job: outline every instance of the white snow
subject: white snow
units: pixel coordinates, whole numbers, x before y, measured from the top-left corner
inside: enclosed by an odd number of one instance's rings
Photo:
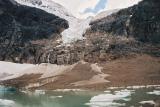
[[[82,40],[86,38],[83,37],[83,35],[86,31],[86,29],[88,29],[90,27],[89,24],[92,18],[93,17],[90,17],[86,19],[80,19],[82,20],[78,19],[75,18],[67,21],[69,21],[69,28],[67,29],[63,32],[62,33],[62,39],[64,44],[67,44],[78,40]]]
[[[149,104],[154,105],[155,103],[155,102],[151,100],[149,101],[144,101],[138,102],[141,104]]]
[[[41,78],[46,78],[58,75],[66,71],[66,72],[73,68],[75,65],[76,64],[70,65],[65,65],[67,66],[62,65],[50,64],[42,64],[38,65],[28,64],[19,64],[15,63],[7,62],[0,61],[0,78],[1,76],[0,80],[6,80],[16,78],[26,74],[42,74]],[[4,73],[7,74],[6,76],[2,77]]]
[[[61,18],[66,19],[69,23],[69,28],[62,32],[62,40],[64,44],[67,44],[75,41],[84,39],[82,35],[84,34],[87,28],[89,28],[89,24],[92,18],[91,17],[86,19],[79,19],[75,17],[70,13],[62,6],[58,4],[51,0],[15,0],[19,3],[23,5],[25,5],[38,8],[43,10],[47,12],[55,15],[60,17]]]
[[[106,89],[112,90],[115,89],[124,89],[126,87],[110,87]]]
[[[152,87],[156,88],[160,87],[160,85],[142,85],[138,86],[127,86],[127,89],[134,89],[147,88],[154,88]]]
[[[145,87],[149,88],[156,87],[160,87],[160,85],[148,85]]]
[[[125,104],[123,103],[117,103],[113,101],[121,100],[128,101],[131,99],[127,97],[130,97],[133,92],[134,94],[134,91],[133,90],[129,90],[125,89],[126,90],[115,91],[114,94],[112,94],[107,92],[107,93],[102,94],[92,97],[89,103],[86,103],[86,105],[89,105],[91,107],[112,107],[125,106]]]
[[[3,106],[1,107],[5,106],[9,107],[7,106],[11,107],[14,106],[12,105],[16,103],[15,102],[11,100],[1,99],[0,100],[0,106]]]
[[[106,88],[111,90],[116,89],[126,89],[124,88],[129,89],[135,89],[148,88],[153,88],[153,87],[157,89],[159,89],[160,87],[160,85],[141,85],[137,86],[130,86],[124,87],[126,86],[122,87],[112,87]]]
[[[12,76],[25,70],[31,68],[35,66],[36,65],[28,64],[19,64],[15,63],[7,62],[0,61],[0,78],[1,76],[0,80],[1,80],[6,77],[8,76]]]
[[[51,96],[49,97],[53,99],[58,98],[63,98],[63,96]]]
[[[107,91],[103,91],[106,93],[111,93],[111,90],[105,90]]]
[[[40,95],[44,95],[46,93],[45,90],[35,90],[35,94]]]
[[[88,107],[119,107],[127,105],[123,103],[122,104],[113,102],[98,102],[98,104],[96,103],[87,103],[85,104],[90,106]]]
[[[52,91],[61,92],[73,92],[71,91],[76,92],[80,92],[85,91],[87,90],[77,89],[57,89]]]
[[[126,88],[131,89],[129,88],[134,89],[146,88],[146,86],[129,86]]]
[[[32,64],[20,64],[9,62],[0,61],[0,73],[4,73],[2,72],[7,73],[15,73],[20,71],[25,70],[29,68],[36,66]]]
[[[147,92],[147,94],[156,95],[160,95],[160,90],[155,90],[152,92]]]

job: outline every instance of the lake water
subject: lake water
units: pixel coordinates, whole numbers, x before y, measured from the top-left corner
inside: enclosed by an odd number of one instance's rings
[[[145,88],[135,89],[129,88],[113,89],[109,89],[104,92],[100,92],[82,91],[64,91],[66,92],[49,91],[45,92],[41,91],[37,91],[33,93],[32,92],[24,93],[26,92],[6,91],[2,90],[2,87],[0,90],[0,107],[139,107],[141,101],[148,101],[158,99],[160,99],[160,87],[154,87],[150,88]]]

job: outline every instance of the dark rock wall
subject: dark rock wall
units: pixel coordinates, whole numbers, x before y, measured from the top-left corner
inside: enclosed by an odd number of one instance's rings
[[[158,0],[145,0],[142,2],[138,4],[140,5],[137,5],[135,11],[134,9],[133,17],[131,17],[130,22],[130,26],[129,26],[131,34],[132,35],[137,38],[141,41],[145,42],[160,43],[160,1]]]
[[[65,20],[58,17],[54,15],[50,14],[38,9],[20,5],[15,3],[14,4],[7,0],[0,0],[0,60],[11,61],[15,62],[42,63],[65,64],[72,64],[78,62],[76,61],[84,60],[92,63],[112,60],[123,57],[132,57],[137,54],[148,54],[156,56],[160,56],[160,44],[159,46],[160,38],[160,0],[144,0],[137,5],[124,9],[123,9],[118,12],[99,20],[90,23],[91,27],[84,35],[87,38],[83,41],[77,41],[69,46],[57,46],[56,42],[56,38],[60,38],[60,32],[67,28],[68,28],[68,24]]]
[[[94,32],[98,32],[96,31],[111,33],[112,35],[130,36],[134,37],[138,40],[144,42],[159,43],[160,41],[160,1],[156,0],[144,0],[137,5],[121,10],[118,12],[104,18],[93,22],[91,24],[91,31]]]
[[[77,41],[74,43],[70,44],[70,46],[66,46],[56,47],[51,49],[42,55],[47,57],[41,57],[41,62],[44,62],[60,64],[72,64],[78,62],[76,61],[84,60],[93,63],[114,60],[118,58],[126,57],[131,58],[129,57],[134,57],[138,54],[147,54],[160,57],[160,46],[158,43],[160,39],[159,37],[159,33],[160,29],[158,28],[159,24],[160,18],[158,18],[160,16],[159,13],[158,1],[150,0],[144,0],[137,5],[124,9],[120,10],[120,11],[109,16],[91,23],[91,29],[88,29],[88,30],[85,34],[86,39],[83,41]],[[150,22],[151,20],[151,24],[158,24],[154,26],[156,27],[146,28],[150,26]],[[152,19],[151,17],[152,17],[156,18],[157,16],[157,20],[152,20]],[[146,20],[150,20],[150,21],[146,21],[145,17],[149,19]],[[145,37],[147,34],[148,38]],[[145,4],[151,4],[149,5],[145,6],[147,5]]]
[[[40,53],[45,46],[44,42],[42,45],[42,41],[45,39],[49,41],[51,38],[53,39],[57,37],[64,29],[68,28],[68,23],[67,21],[56,16],[52,14],[50,14],[42,10],[25,6],[20,5],[14,1],[12,0],[0,0],[0,60],[4,60],[16,62],[20,62],[39,63],[38,59],[39,59],[37,54],[41,54]],[[41,42],[34,44],[33,45],[32,41],[38,41],[36,40],[41,40]]]

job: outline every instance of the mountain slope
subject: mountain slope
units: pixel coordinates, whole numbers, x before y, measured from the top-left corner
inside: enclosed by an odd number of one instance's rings
[[[49,62],[55,62],[59,64],[72,64],[81,60],[85,60],[86,62],[90,62],[92,63],[109,61],[117,59],[124,57],[133,57],[137,55],[135,54],[147,54],[152,55],[157,57],[160,56],[160,45],[156,42],[159,41],[159,34],[158,36],[159,28],[159,19],[158,19],[159,15],[159,9],[157,4],[155,4],[155,1],[144,0],[138,4],[128,8],[122,9],[108,16],[95,20],[90,23],[91,29],[90,27],[84,35],[86,39],[81,41],[81,40],[77,41],[73,43],[68,46],[57,47],[52,53],[51,51],[51,56],[58,56],[55,58],[51,57]],[[151,32],[149,33],[145,33],[149,32],[147,28],[146,32],[145,31],[145,26],[146,28],[152,25],[156,25],[150,28]],[[150,38],[144,38],[144,40],[142,39],[146,34]],[[157,21],[151,19],[151,16],[156,18],[157,20]],[[149,21],[147,21],[143,18],[146,17],[146,19],[150,19],[151,20]],[[150,10],[154,11],[157,13],[150,12],[148,11]],[[139,16],[137,17],[139,18],[134,20],[135,16]],[[142,28],[141,26],[140,28],[141,24],[144,24]],[[141,14],[137,12],[140,10]],[[59,59],[56,61],[52,59]],[[55,51],[56,50],[62,50],[60,51]],[[142,11],[144,10],[149,10],[147,11]],[[135,33],[139,33],[140,34],[135,34]],[[154,21],[151,23],[150,21]],[[139,27],[136,27],[138,25]],[[152,5],[147,5],[150,4]],[[136,29],[138,30],[133,30]],[[156,37],[157,39],[154,38]]]
[[[155,43],[160,42],[160,29],[159,31],[160,25],[160,17],[159,19],[160,13],[160,5],[159,7],[160,2],[156,0],[144,0],[137,5],[124,9],[123,9],[116,13],[109,16],[93,22],[91,23],[90,23],[92,31],[96,31],[109,33],[115,35],[131,36],[143,42],[150,42]]]
[[[159,39],[159,11],[159,7],[158,0],[144,0],[136,5],[119,11],[108,16],[101,18],[90,23],[91,27],[84,35],[86,39],[73,42],[68,45],[62,45],[61,42],[56,44],[53,43],[58,42],[60,37],[53,39],[52,37],[48,39],[43,39],[31,41],[29,47],[32,46],[29,50],[24,52],[24,56],[28,55],[28,53],[36,53],[36,54],[21,58],[31,59],[34,58],[37,62],[35,63],[41,63],[43,62],[47,64],[38,64],[37,66],[31,65],[31,68],[24,70],[19,71],[18,74],[13,72],[9,69],[9,74],[3,74],[5,70],[3,66],[6,64],[12,68],[13,63],[1,63],[2,69],[0,72],[1,77],[3,77],[2,81],[0,81],[0,84],[12,86],[19,88],[30,89],[46,89],[48,90],[69,88],[98,89],[106,89],[111,86],[117,86],[152,85],[160,84],[160,56],[160,44],[158,43]],[[24,64],[21,68],[25,68],[28,66]],[[70,36],[69,30],[67,32],[68,36]],[[15,49],[20,49],[18,45]],[[1,10],[0,13],[3,14],[3,10]],[[76,27],[74,31],[78,32]],[[38,50],[40,51],[35,51],[34,49]],[[18,53],[22,53],[19,50]],[[36,56],[35,58],[32,56]]]
[[[97,48],[97,49],[93,51],[97,53],[102,53],[98,56],[101,56],[104,60],[108,60],[108,57],[111,56],[109,59],[115,59],[123,57],[132,55],[137,54],[147,54],[158,57],[160,56],[160,17],[159,19],[160,13],[160,6],[158,1],[156,0],[143,0],[136,5],[123,9],[122,9],[117,12],[105,17],[95,20],[90,23],[91,28],[86,32],[85,36],[88,43],[90,45]],[[93,57],[95,57],[94,54]]]
[[[15,0],[19,3],[23,5],[25,5],[38,8],[43,10],[52,14],[54,14],[62,18],[67,20],[69,23],[69,28],[67,29],[63,32],[62,33],[62,42],[66,44],[67,42],[67,44],[73,42],[77,40],[82,40],[83,38],[84,40],[83,35],[85,32],[88,27],[89,29],[89,25],[91,18],[85,19],[79,19],[75,17],[70,13],[62,6],[58,4],[51,0]]]
[[[98,63],[92,64],[87,62],[81,61],[72,65],[66,65],[42,64],[38,65],[34,66],[35,65],[17,64],[4,62],[0,64],[0,68],[4,69],[3,65],[4,66],[8,64],[10,72],[8,72],[9,76],[6,76],[8,77],[2,75],[3,78],[0,78],[0,84],[8,86],[12,86],[18,88],[18,89],[35,90],[55,90],[62,89],[60,90],[67,89],[86,89],[101,90],[105,90],[109,87],[118,87],[137,86],[158,85],[160,84],[160,77],[159,79],[160,73],[159,74],[160,66],[160,62],[159,64],[160,59],[154,57],[146,56],[148,55],[144,55],[140,56],[134,57],[128,59],[126,58],[115,60],[111,62],[96,64]],[[17,72],[11,72],[13,68],[14,71],[15,69],[16,68],[12,66],[15,65],[21,68],[19,69],[21,70],[17,70]],[[0,73],[5,74],[1,70]],[[21,69],[24,68],[24,70]]]
[[[40,56],[36,54],[42,54],[41,50],[42,52],[43,47],[45,47],[45,43],[44,42],[48,40],[49,41],[51,37],[53,39],[58,37],[62,31],[68,27],[68,25],[67,21],[56,16],[52,14],[50,14],[42,10],[25,6],[20,5],[14,1],[12,0],[0,0],[0,51],[0,60],[6,60],[16,62],[24,62],[37,63]]]

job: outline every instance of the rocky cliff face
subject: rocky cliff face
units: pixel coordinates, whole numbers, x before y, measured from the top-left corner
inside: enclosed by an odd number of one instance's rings
[[[84,35],[86,39],[82,41],[77,41],[73,43],[68,46],[62,46],[56,47],[44,56],[49,56],[48,58],[48,62],[52,63],[63,64],[72,64],[80,60],[84,60],[87,62],[91,62],[91,63],[107,61],[114,60],[118,58],[127,57],[133,57],[137,54],[147,54],[155,56],[160,56],[160,47],[159,43],[160,41],[159,24],[160,26],[159,9],[160,9],[158,4],[159,2],[155,0],[144,0],[137,5],[124,9],[121,10],[108,16],[101,19],[94,20],[94,21],[90,23],[91,27]],[[47,59],[46,57],[45,60]]]
[[[67,21],[56,16],[52,14],[50,14],[42,10],[25,6],[20,5],[16,2],[12,0],[0,0],[0,51],[0,60],[10,61],[17,62],[21,62],[38,63],[42,53],[44,52],[50,42],[51,43],[53,44],[55,39],[59,37],[61,32],[65,29],[68,28],[68,23]]]
[[[90,23],[91,27],[85,34],[86,39],[85,41],[87,45],[85,46],[91,46],[95,49],[91,51],[93,52],[90,52],[92,57],[90,59],[96,58],[103,60],[109,60],[126,56],[131,56],[135,54],[149,54],[155,56],[160,56],[160,28],[159,30],[160,24],[160,13],[159,9],[160,9],[159,1],[155,0],[144,0],[138,4],[128,8],[120,10],[119,11],[101,19],[96,20]],[[94,56],[93,53],[97,53]]]
[[[16,62],[41,63],[52,63],[50,64],[41,64],[28,69],[27,65],[24,64],[19,68],[23,68],[22,72],[17,76],[17,66],[14,71],[12,64],[6,65],[11,67],[9,68],[8,73],[4,73],[4,64],[2,64],[0,74],[1,79],[0,84],[8,86],[13,86],[18,88],[35,89],[59,89],[70,88],[77,89],[81,88],[92,89],[105,89],[114,86],[126,86],[154,84],[160,84],[160,65],[160,35],[159,37],[160,32],[159,25],[160,27],[159,0],[145,0],[132,7],[121,10],[111,15],[95,21],[90,24],[91,28],[83,35],[85,39],[76,41],[66,45],[61,43],[60,32],[64,29],[68,27],[68,25],[66,21],[52,14],[49,14],[41,10],[20,5],[13,1],[7,0],[0,0],[0,60]],[[26,0],[33,3],[41,5],[41,2],[36,2],[40,0]],[[149,56],[151,55],[159,57],[156,57]],[[97,64],[90,64],[95,63]]]
[[[66,21],[55,16],[47,13],[41,10],[20,5],[3,0],[0,0],[0,6],[1,4],[0,13],[0,28],[1,34],[0,38],[1,42],[0,53],[0,60],[7,60],[15,62],[43,63],[62,64],[72,64],[82,60],[93,63],[113,60],[118,58],[125,57],[132,57],[136,54],[148,54],[156,56],[160,56],[160,44],[159,46],[160,38],[160,21],[159,2],[156,0],[144,0],[137,5],[121,10],[108,16],[101,19],[95,20],[90,23],[91,27],[83,36],[87,39],[83,40],[79,40],[68,45],[64,45],[60,43],[59,34],[62,30],[68,27],[68,25]],[[9,6],[11,8],[5,8]]]
[[[137,38],[143,42],[149,42],[156,43],[160,43],[160,1],[156,0],[144,0],[143,2],[139,3],[140,4],[136,7],[135,8],[134,12],[133,10],[133,15],[130,20],[129,31],[130,35],[132,35]]]
[[[91,24],[91,31],[94,32],[106,32],[116,36],[121,35],[128,37],[130,36],[134,37],[138,40],[143,42],[147,42],[158,43],[160,42],[160,2],[157,0],[144,0],[137,5],[121,10],[118,12],[104,18],[93,22]]]

